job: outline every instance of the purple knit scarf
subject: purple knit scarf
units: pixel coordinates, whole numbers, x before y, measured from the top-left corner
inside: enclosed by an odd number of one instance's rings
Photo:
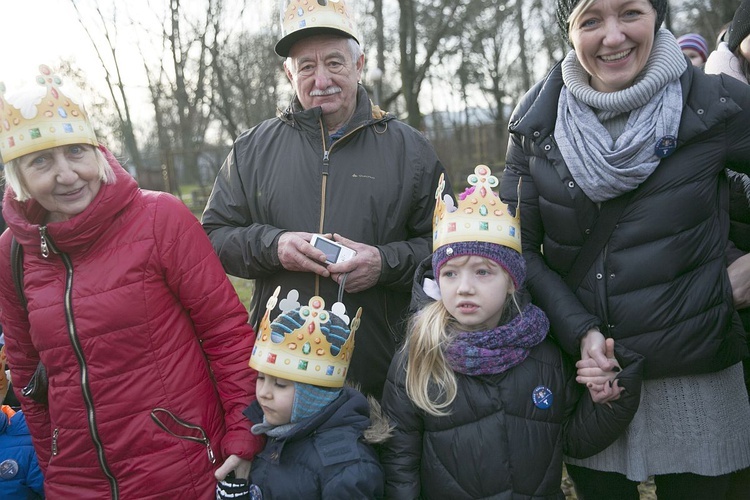
[[[544,340],[549,328],[549,321],[544,312],[533,304],[528,304],[523,311],[509,322],[487,331],[469,332],[461,332],[456,335],[445,350],[445,357],[452,369],[456,372],[471,376],[503,373],[524,361],[532,348]]]

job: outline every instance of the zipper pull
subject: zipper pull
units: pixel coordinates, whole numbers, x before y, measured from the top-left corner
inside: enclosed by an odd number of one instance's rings
[[[322,173],[325,177],[326,176],[328,175],[329,163],[329,150],[324,150],[323,157],[323,169]]]
[[[206,438],[204,441],[206,445],[208,456],[211,463],[214,464],[216,461],[214,453],[210,444],[209,440]]]
[[[49,256],[49,250],[47,242],[47,230],[46,226],[40,226],[39,230],[41,238],[41,252],[43,257],[46,258]]]
[[[57,439],[58,441],[59,428],[56,428],[53,433],[51,451],[52,455],[55,456],[58,454],[58,448]]]

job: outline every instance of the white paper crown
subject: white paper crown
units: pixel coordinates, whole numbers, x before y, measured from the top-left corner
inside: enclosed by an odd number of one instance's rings
[[[41,87],[16,95],[13,99],[5,100],[5,85],[0,82],[0,155],[3,161],[7,162],[30,153],[54,147],[73,144],[88,144],[97,147],[99,143],[83,106],[61,91],[62,79],[58,76],[53,74],[48,66],[42,64],[39,68],[40,74],[36,80]]]
[[[280,287],[277,287],[273,295],[268,299],[266,311],[261,321],[249,364],[254,369],[273,376],[299,382],[325,387],[343,387],[353,351],[355,333],[359,326],[362,309],[359,308],[355,317],[350,323],[343,304],[338,302],[333,305],[330,312],[326,310],[324,300],[317,296],[311,298],[306,306],[300,306],[298,301],[299,295],[296,290],[290,291],[286,298],[278,302],[282,313],[271,323],[269,319],[271,311],[276,307]]]
[[[499,244],[521,252],[520,210],[516,210],[515,217],[510,215],[507,206],[492,189],[498,186],[498,180],[486,165],[478,165],[473,173],[466,178],[471,186],[459,197],[458,206],[455,205],[451,196],[443,193],[446,184],[442,174],[438,184],[433,222],[433,249],[435,250],[444,245],[458,242],[475,241],[487,242]]]

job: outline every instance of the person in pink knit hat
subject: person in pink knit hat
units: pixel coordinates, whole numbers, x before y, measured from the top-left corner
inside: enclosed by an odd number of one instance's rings
[[[708,46],[704,37],[696,33],[689,33],[681,36],[676,40],[682,51],[690,60],[693,65],[699,67],[703,66],[707,59],[708,55]]]

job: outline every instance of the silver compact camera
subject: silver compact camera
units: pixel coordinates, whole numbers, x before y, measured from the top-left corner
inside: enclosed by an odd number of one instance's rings
[[[310,243],[316,248],[324,252],[326,256],[326,261],[330,264],[334,264],[347,261],[351,259],[356,255],[357,252],[343,245],[316,234],[312,236]]]

